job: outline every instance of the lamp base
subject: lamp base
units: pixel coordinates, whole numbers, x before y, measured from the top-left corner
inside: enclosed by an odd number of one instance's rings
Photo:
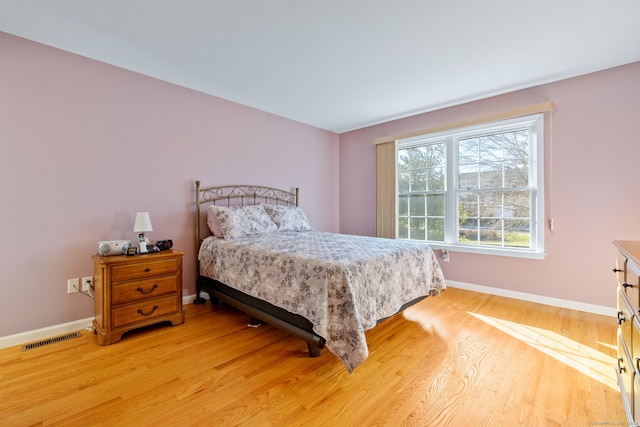
[[[139,253],[148,253],[147,243],[148,241],[144,233],[145,232],[138,234],[139,248]]]

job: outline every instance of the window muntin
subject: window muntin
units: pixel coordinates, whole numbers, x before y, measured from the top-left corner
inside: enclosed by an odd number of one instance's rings
[[[398,238],[428,241],[432,246],[450,249],[454,246],[472,252],[492,253],[496,251],[543,253],[542,171],[543,127],[543,114],[525,117],[449,131],[433,135],[424,135],[399,141],[397,155]]]

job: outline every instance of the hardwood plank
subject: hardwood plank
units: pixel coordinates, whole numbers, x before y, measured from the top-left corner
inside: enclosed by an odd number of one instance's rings
[[[615,387],[615,319],[602,316],[450,288],[439,297],[427,299],[366,333],[371,355],[351,376],[336,357],[325,349],[319,358],[308,358],[306,344],[268,325],[248,329],[246,316],[230,308],[192,305],[185,306],[186,323],[179,326],[158,325],[126,333],[120,343],[100,347],[94,334],[83,330],[81,338],[22,352],[19,346],[0,350],[0,426],[49,425],[308,425],[375,425],[384,426],[413,425],[528,425],[569,426],[594,423],[626,424],[620,396]]]

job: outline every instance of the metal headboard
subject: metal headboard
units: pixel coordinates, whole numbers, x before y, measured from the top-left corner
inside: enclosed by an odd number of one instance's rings
[[[299,188],[295,188],[295,192],[262,186],[248,185],[235,185],[223,186],[201,187],[201,181],[197,180],[195,182],[196,206],[195,242],[196,266],[196,278],[199,278],[199,267],[198,254],[203,238],[201,234],[201,205],[206,204],[211,204],[225,206],[239,206],[259,204],[260,203],[282,205],[292,205],[299,206]]]

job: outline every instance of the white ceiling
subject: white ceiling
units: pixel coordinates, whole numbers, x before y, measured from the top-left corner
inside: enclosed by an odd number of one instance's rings
[[[378,123],[625,64],[640,61],[640,0],[325,0],[321,1],[299,0],[0,0],[0,30],[74,53],[339,133]]]

